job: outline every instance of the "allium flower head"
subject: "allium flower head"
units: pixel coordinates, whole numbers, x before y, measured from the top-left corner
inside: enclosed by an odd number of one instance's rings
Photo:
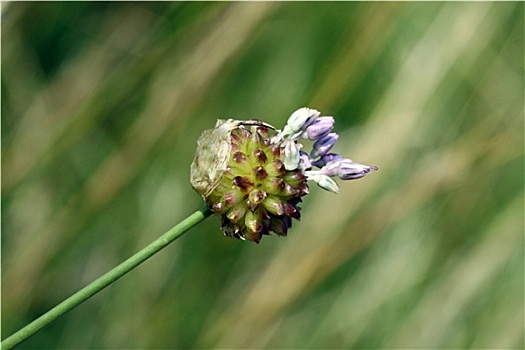
[[[219,120],[214,130],[205,130],[197,142],[197,153],[191,167],[191,182],[195,190],[200,194],[215,213],[221,215],[221,226],[225,235],[257,242],[264,236],[274,232],[279,235],[286,235],[292,218],[299,219],[300,213],[297,205],[308,191],[305,174],[298,170],[286,170],[283,162],[284,158],[281,151],[281,143],[270,137],[270,125],[255,121]]]
[[[303,196],[308,194],[307,180],[315,182],[322,188],[335,193],[339,193],[339,187],[333,178],[338,177],[343,180],[356,179],[366,175],[378,167],[361,165],[334,153],[329,153],[339,136],[331,132],[334,124],[333,117],[320,116],[317,110],[303,107],[292,114],[283,130],[276,130],[273,126],[257,120],[240,121],[231,119],[218,121],[214,129],[204,131],[197,142],[197,150],[191,168],[191,184],[215,213],[221,217],[221,228],[226,236],[259,242],[263,235],[268,235],[272,232],[285,237],[292,224],[292,218],[299,219],[300,215],[298,204]],[[314,141],[313,148],[310,154],[304,151],[299,139],[308,139]],[[314,171],[314,166],[320,169]]]

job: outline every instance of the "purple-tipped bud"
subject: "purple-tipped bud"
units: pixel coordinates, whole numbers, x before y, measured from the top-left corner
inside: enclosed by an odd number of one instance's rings
[[[356,163],[348,159],[344,160],[339,162],[339,165],[337,171],[337,175],[340,179],[345,180],[350,180],[357,179],[363,177],[370,172],[379,169],[374,166],[368,166]]]
[[[328,152],[335,144],[339,136],[338,134],[334,133],[329,133],[322,138],[316,141],[313,146],[313,149],[310,155],[311,158],[317,158],[318,156],[322,156],[328,153]]]
[[[324,116],[316,119],[315,122],[306,128],[306,136],[311,140],[317,140],[323,137],[332,131],[335,122],[333,117],[329,116]]]
[[[247,160],[247,158],[245,154],[241,152],[235,152],[232,157],[232,160],[236,163],[241,164],[246,162]]]
[[[344,158],[341,155],[333,153],[329,153],[322,156],[322,157],[314,162],[310,163],[314,166],[321,168],[327,164],[328,163],[335,160],[340,160]]]

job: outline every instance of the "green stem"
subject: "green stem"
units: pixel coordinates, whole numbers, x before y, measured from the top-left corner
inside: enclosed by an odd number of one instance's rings
[[[65,300],[35,320],[1,342],[1,350],[11,349],[56,319],[80,304],[106,287],[121,277],[158,252],[176,239],[182,236],[185,232],[212,214],[211,210],[206,206],[197,211],[175,226],[137,253]]]

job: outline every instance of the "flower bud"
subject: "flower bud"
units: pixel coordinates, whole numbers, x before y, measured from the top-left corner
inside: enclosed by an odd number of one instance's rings
[[[335,144],[339,136],[338,134],[334,133],[329,133],[322,138],[316,141],[313,146],[313,149],[310,155],[311,158],[317,158],[318,156],[322,156],[328,153],[328,152]]]
[[[228,212],[226,216],[232,223],[236,223],[242,218],[243,218],[246,212],[247,208],[246,206],[242,204],[238,204],[231,208]]]
[[[315,182],[322,188],[331,192],[335,193],[339,193],[339,187],[337,184],[330,176],[322,174],[314,174],[316,175],[312,175],[308,176],[309,180],[313,180]]]
[[[299,131],[304,130],[308,126],[313,123],[320,114],[317,110],[304,107],[299,109],[292,113],[287,122],[287,126],[285,128],[284,133],[291,134],[297,133]]]
[[[286,139],[284,142],[284,158],[283,162],[286,170],[294,170],[298,167],[300,159],[300,149],[296,143],[296,142],[290,139]]]
[[[370,172],[379,168],[372,166],[368,166],[357,163],[347,159],[346,160],[340,161],[337,170],[337,175],[340,179],[344,180],[348,180],[357,179],[363,177]]]
[[[324,116],[316,119],[315,122],[306,128],[306,136],[311,140],[317,140],[323,137],[329,133],[333,128],[335,122],[333,117],[329,116]]]

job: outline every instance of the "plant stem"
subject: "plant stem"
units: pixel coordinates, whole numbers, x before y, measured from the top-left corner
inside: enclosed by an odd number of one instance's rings
[[[211,210],[206,205],[169,230],[144,248],[126,260],[56,306],[38,318],[4,340],[1,344],[1,350],[11,349],[56,319],[80,304],[106,287],[121,277],[158,252],[172,242],[181,236],[191,228],[212,214]]]

